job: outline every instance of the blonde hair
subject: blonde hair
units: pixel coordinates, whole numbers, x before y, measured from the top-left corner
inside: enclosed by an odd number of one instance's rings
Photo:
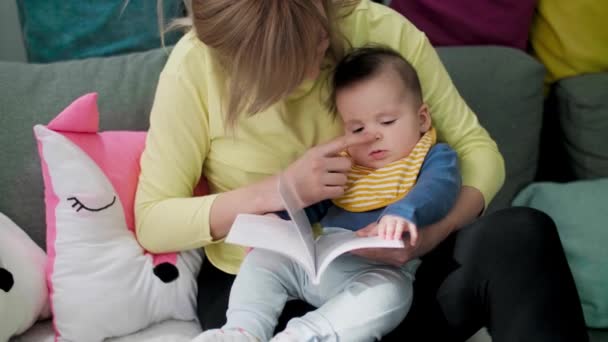
[[[157,16],[158,26],[160,30],[160,36],[161,44],[164,49],[165,45],[165,34],[169,32],[177,29],[181,29],[185,31],[189,30],[192,26],[192,0],[182,0],[186,10],[186,17],[174,18],[167,24],[165,20],[165,17],[163,4],[163,0],[157,0]],[[126,0],[127,2],[130,0]]]
[[[213,50],[217,59],[229,75],[227,87],[228,96],[225,103],[225,115],[229,127],[234,127],[241,113],[256,114],[284,98],[300,85],[305,78],[307,72],[316,60],[318,47],[324,35],[331,41],[325,56],[334,64],[343,56],[347,42],[337,28],[337,20],[347,14],[360,0],[185,0],[188,16],[172,23],[172,27],[182,27],[192,25],[198,38]]]

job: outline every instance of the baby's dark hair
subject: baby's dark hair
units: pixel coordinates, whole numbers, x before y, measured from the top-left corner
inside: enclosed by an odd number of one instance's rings
[[[421,105],[423,101],[420,82],[416,71],[410,63],[394,50],[383,46],[366,46],[354,50],[349,53],[335,66],[333,74],[330,79],[330,85],[331,91],[328,103],[329,110],[334,114],[337,114],[336,94],[342,89],[375,76],[386,67],[389,67],[398,73],[404,85],[405,90],[409,92],[417,103],[417,105]]]

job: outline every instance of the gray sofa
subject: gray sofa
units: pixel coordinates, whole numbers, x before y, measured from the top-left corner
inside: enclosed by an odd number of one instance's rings
[[[151,106],[159,73],[167,58],[168,50],[159,49],[130,55],[40,65],[0,62],[0,154],[0,188],[3,194],[0,198],[0,211],[12,219],[30,235],[40,246],[45,247],[43,187],[39,161],[32,131],[32,125],[48,122],[73,100],[84,93],[95,91],[99,93],[100,118],[101,129],[146,130]],[[543,93],[544,68],[534,59],[520,51],[501,47],[469,47],[465,48],[440,48],[439,53],[460,92],[479,116],[480,120],[497,142],[506,162],[507,178],[505,185],[489,207],[489,211],[507,207],[518,191],[538,178],[539,173],[546,178],[559,177],[546,172],[556,160],[555,154],[546,156],[541,153],[541,138],[547,134],[542,130],[552,126],[542,116],[546,108]],[[589,331],[593,341],[608,341],[608,331]],[[578,84],[565,84],[566,90],[585,86]]]

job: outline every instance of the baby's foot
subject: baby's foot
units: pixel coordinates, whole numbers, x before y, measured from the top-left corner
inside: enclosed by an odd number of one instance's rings
[[[212,329],[206,331],[194,338],[191,342],[259,342],[258,339],[253,336],[247,332],[243,329]]]
[[[297,342],[298,340],[295,334],[286,330],[284,330],[278,334],[273,337],[270,341],[271,342]]]

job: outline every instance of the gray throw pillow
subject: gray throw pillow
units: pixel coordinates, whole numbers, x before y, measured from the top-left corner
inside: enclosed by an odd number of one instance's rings
[[[572,168],[575,176],[580,179],[590,179],[602,177],[608,177],[608,73],[597,73],[584,75],[565,79],[558,82],[556,88],[557,108],[561,127],[564,135],[569,164]]]
[[[506,172],[505,184],[488,208],[488,213],[509,206],[517,192],[534,180],[537,168],[543,108],[543,89],[544,67],[530,56],[521,51],[503,47],[461,47],[457,48],[438,48],[439,54],[461,95],[477,115],[481,123],[495,140],[505,160]]]

